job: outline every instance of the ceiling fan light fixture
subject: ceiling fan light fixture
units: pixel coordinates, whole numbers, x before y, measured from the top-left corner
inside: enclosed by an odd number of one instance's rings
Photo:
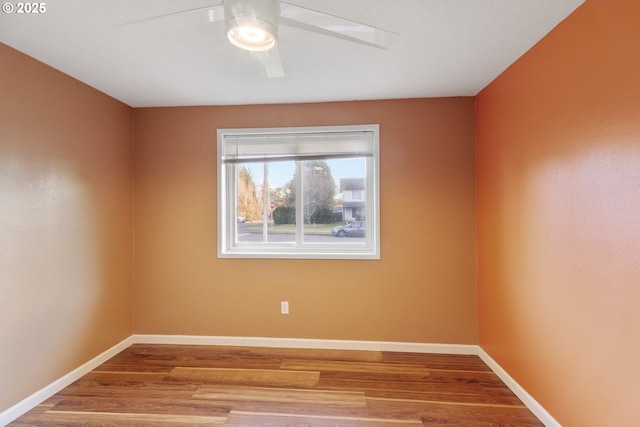
[[[280,12],[280,5],[279,0],[224,0],[224,13],[226,30],[228,40],[234,45],[242,49],[255,52],[263,52],[271,49],[277,44],[277,31]]]
[[[240,23],[237,19],[232,19],[227,22],[227,36],[229,41],[234,45],[240,48],[250,51],[267,51],[275,46],[277,41],[275,30],[272,26],[265,22]]]

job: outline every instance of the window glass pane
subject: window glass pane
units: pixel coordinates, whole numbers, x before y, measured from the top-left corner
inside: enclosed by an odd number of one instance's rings
[[[237,218],[237,241],[255,243],[296,242],[295,228],[295,205],[291,200],[290,194],[295,170],[295,162],[291,161],[276,162],[266,162],[244,163],[238,165]]]
[[[304,221],[303,225],[304,243],[356,244],[365,244],[366,230],[364,220],[366,208],[364,199],[366,158],[352,158],[350,159],[335,159],[304,161],[301,168],[303,175],[302,184]]]

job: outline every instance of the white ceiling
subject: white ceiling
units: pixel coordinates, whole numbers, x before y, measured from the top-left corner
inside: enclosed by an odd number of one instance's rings
[[[38,15],[0,13],[0,41],[41,61],[133,107],[305,102],[475,95],[581,4],[581,0],[287,0],[291,3],[363,23],[397,33],[389,49],[384,50],[281,25],[279,31],[279,48],[286,77],[268,80],[259,61],[226,41],[223,22],[208,23],[194,19],[194,14],[176,15],[169,19],[154,19],[138,25],[115,26],[122,23],[218,3],[213,0],[51,0],[46,3],[46,12]]]

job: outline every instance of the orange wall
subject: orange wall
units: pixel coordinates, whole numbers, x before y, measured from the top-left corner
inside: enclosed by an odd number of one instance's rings
[[[604,2],[588,1],[477,96],[477,133],[479,344],[565,427],[640,426],[637,404],[640,388],[640,211],[640,2]]]
[[[134,329],[136,333],[368,340],[475,344],[477,340],[475,263],[474,98],[433,99],[286,105],[135,109],[135,270]],[[359,124],[379,123],[381,127],[381,261],[217,259],[216,128]],[[291,315],[279,315],[280,300],[290,301]]]
[[[74,369],[131,334],[132,234],[132,109],[0,43],[0,376],[0,412],[6,409]]]

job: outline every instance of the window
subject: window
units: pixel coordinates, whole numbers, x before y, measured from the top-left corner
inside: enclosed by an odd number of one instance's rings
[[[218,257],[263,258],[323,258],[346,259],[379,259],[379,125],[359,125],[305,128],[218,129]]]

